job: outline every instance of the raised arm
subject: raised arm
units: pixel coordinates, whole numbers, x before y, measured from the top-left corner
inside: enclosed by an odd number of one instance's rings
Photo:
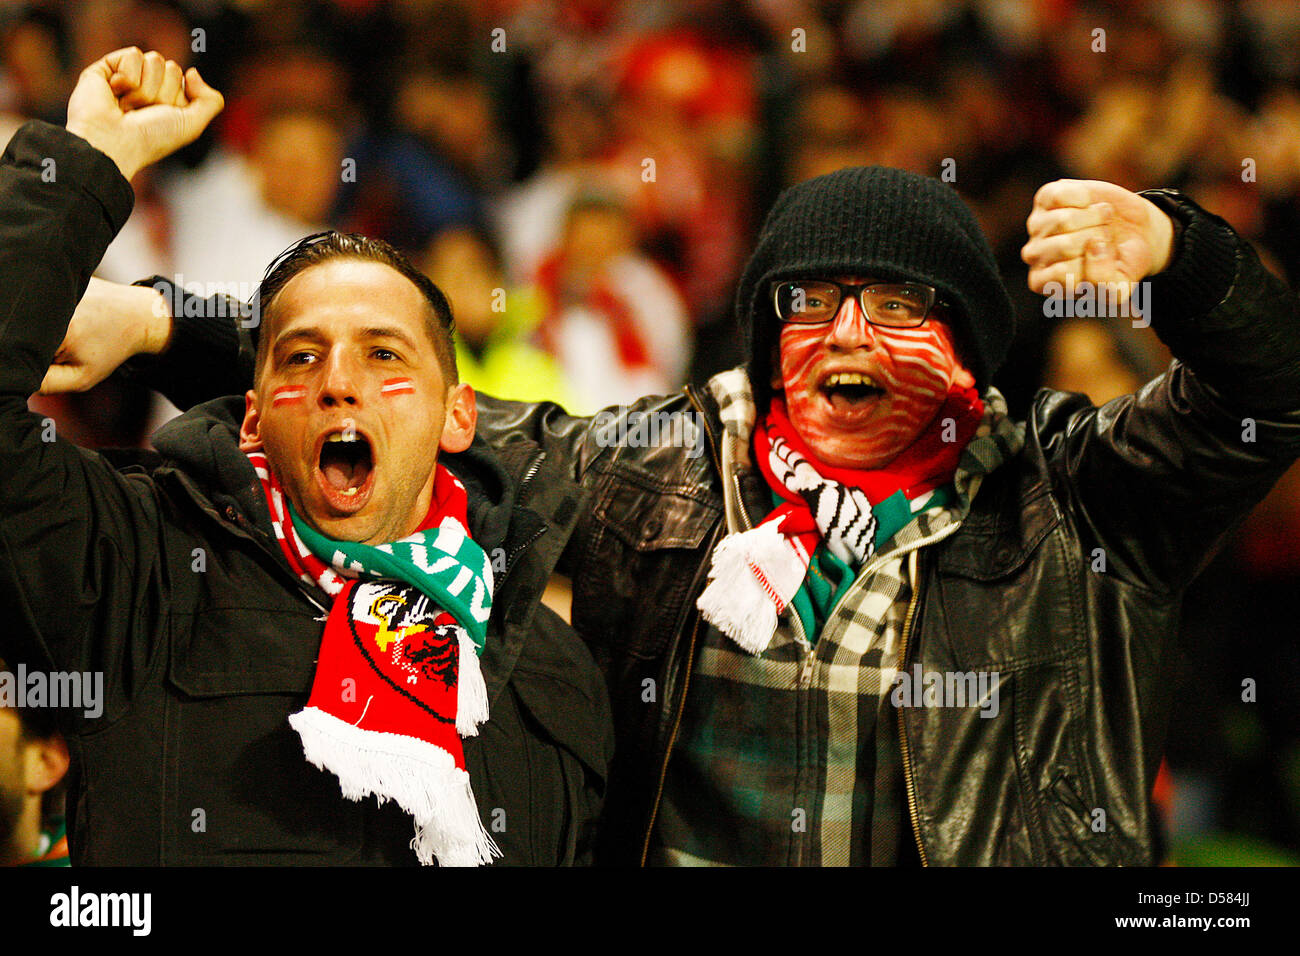
[[[1160,190],[1138,195],[1105,183],[1062,181],[1041,189],[1029,220],[1030,240],[1024,250],[1033,290],[1047,294],[1086,293],[1080,282],[1094,282],[1107,292],[1146,280],[1128,314],[1110,321],[1148,322],[1176,356],[1168,371],[1139,390],[1096,409],[1078,396],[1042,391],[1032,410],[1029,440],[1042,442],[1058,491],[1072,507],[1088,549],[1102,548],[1109,572],[1162,593],[1184,589],[1209,559],[1225,533],[1260,500],[1300,453],[1300,303],[1293,292],[1264,268],[1251,247],[1224,222],[1178,194]]]
[[[142,571],[156,562],[152,498],[146,484],[119,476],[104,459],[56,437],[51,423],[28,411],[27,398],[38,388],[93,268],[132,209],[133,196],[127,175],[194,138],[221,106],[220,96],[206,87],[194,72],[187,79],[156,55],[148,57],[133,49],[112,53],[83,72],[69,105],[69,130],[31,121],[14,136],[0,163],[0,465],[7,479],[0,486],[0,588],[8,618],[0,633],[0,654],[11,662],[32,661],[66,670],[105,670],[110,688],[120,677],[124,646],[109,647],[93,640],[105,621],[146,614],[148,591],[142,584]],[[123,77],[141,87],[149,105],[137,113],[116,95]]]

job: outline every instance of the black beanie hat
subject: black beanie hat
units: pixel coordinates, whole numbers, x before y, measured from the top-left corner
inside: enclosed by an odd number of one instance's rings
[[[770,292],[772,280],[791,278],[831,278],[848,275],[931,284],[950,305],[950,321],[963,362],[971,371],[981,394],[1003,361],[1014,333],[1014,308],[1001,281],[992,251],[973,214],[952,188],[936,179],[886,167],[851,167],[812,179],[785,190],[771,208],[741,279],[736,300],[737,318],[748,345],[750,379],[760,412],[766,410],[771,391],[771,351],[780,334]]]

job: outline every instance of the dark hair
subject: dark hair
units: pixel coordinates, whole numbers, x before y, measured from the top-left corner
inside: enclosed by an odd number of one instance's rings
[[[450,303],[443,292],[399,251],[389,243],[357,234],[326,231],[306,237],[284,251],[267,267],[257,293],[260,321],[250,329],[257,351],[255,380],[259,380],[264,356],[264,347],[269,347],[270,337],[262,334],[268,322],[276,296],[293,277],[312,266],[336,259],[346,258],[377,262],[390,266],[414,284],[428,304],[430,314],[426,325],[447,384],[456,384],[458,380],[453,336],[455,325]]]

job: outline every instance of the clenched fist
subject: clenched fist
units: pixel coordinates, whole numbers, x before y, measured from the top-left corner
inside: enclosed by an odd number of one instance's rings
[[[1174,232],[1172,220],[1148,199],[1112,183],[1088,180],[1058,180],[1038,189],[1027,225],[1030,238],[1022,250],[1022,258],[1030,267],[1028,284],[1032,291],[1042,294],[1049,283],[1058,283],[1067,295],[1073,294],[1080,283],[1109,283],[1125,288],[1166,268],[1171,258]]]
[[[207,85],[194,67],[183,74],[179,65],[155,52],[144,53],[133,47],[114,51],[83,70],[68,103],[67,130],[83,138],[113,159],[128,180],[139,170],[195,140],[225,105],[221,94]]]

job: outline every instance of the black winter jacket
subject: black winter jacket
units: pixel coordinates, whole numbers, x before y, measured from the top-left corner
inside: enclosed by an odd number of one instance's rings
[[[413,864],[413,820],[392,803],[346,801],[334,776],[309,764],[287,718],[307,702],[323,627],[323,597],[296,580],[274,539],[261,487],[237,445],[243,398],[212,401],[165,426],[155,437],[157,452],[127,467],[63,441],[49,442],[45,423],[26,409],[96,263],[132,208],[132,190],[108,158],[60,128],[32,122],[16,134],[0,164],[0,458],[7,477],[0,492],[0,657],[31,669],[104,673],[103,714],[65,713],[74,761],[67,808],[74,864]],[[518,443],[496,455],[480,439],[466,453],[442,459],[468,486],[471,531],[484,548],[503,557],[482,661],[492,717],[464,747],[480,814],[509,863],[549,865],[589,861],[613,747],[608,695],[590,654],[573,630],[538,600],[579,514],[580,490],[534,444]],[[57,176],[45,182],[49,158]]]
[[[1300,312],[1295,295],[1262,267],[1254,252],[1223,222],[1174,192],[1158,190],[1144,194],[1176,219],[1180,235],[1174,260],[1150,285],[1151,324],[1176,357],[1167,372],[1132,395],[1095,408],[1083,395],[1043,389],[1032,404],[1023,452],[985,478],[960,529],[917,554],[919,581],[905,623],[902,668],[929,671],[997,671],[1001,676],[999,717],[982,719],[977,708],[906,708],[899,723],[911,827],[920,860],[930,864],[1152,864],[1154,856],[1151,791],[1165,738],[1180,599],[1227,532],[1259,501],[1300,453]],[[479,431],[503,449],[518,441],[537,442],[591,492],[560,566],[574,578],[573,623],[591,648],[611,690],[618,740],[598,859],[618,863],[644,862],[692,673],[707,627],[694,605],[706,582],[712,549],[724,530],[719,413],[709,391],[689,388],[674,396],[648,398],[621,412],[624,423],[570,417],[557,407],[480,399]],[[181,316],[169,358],[145,370],[149,380],[180,404],[242,387],[251,377],[250,341],[231,322]],[[708,454],[690,455],[682,447],[610,445],[599,434],[620,434],[634,415],[697,415],[707,431]]]

